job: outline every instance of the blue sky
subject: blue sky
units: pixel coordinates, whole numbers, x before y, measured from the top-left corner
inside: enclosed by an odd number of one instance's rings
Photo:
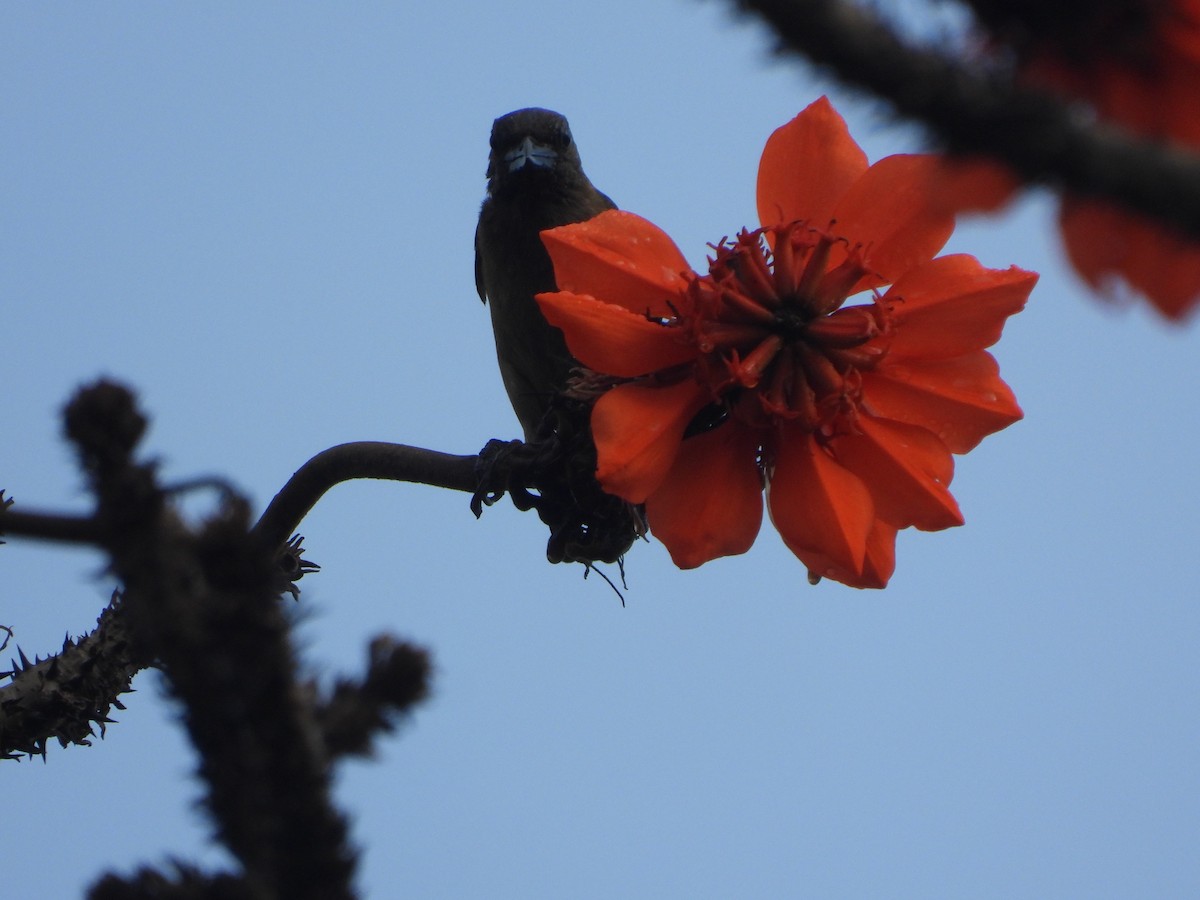
[[[542,524],[503,505],[474,521],[464,495],[407,485],[359,482],[334,489],[301,527],[322,574],[304,581],[304,656],[321,676],[361,669],[368,637],[386,629],[430,646],[438,664],[434,696],[372,762],[343,767],[336,796],[354,818],[364,896],[488,897],[1187,897],[1200,891],[1197,545],[1198,325],[1172,329],[1142,308],[1100,304],[1063,267],[1049,199],[1034,195],[1002,219],[966,222],[948,248],[1043,273],[1027,310],[1011,322],[995,353],[1027,416],[959,461],[954,486],[968,525],[942,534],[902,533],[896,577],[883,593],[806,583],[804,569],[769,530],[748,555],[680,573],[653,542],[630,553],[626,609],[600,580],[545,561]],[[799,65],[770,59],[767,34],[712,3],[624,0],[593,6],[553,3],[333,4],[7,4],[0,8],[0,335],[0,484],[28,508],[86,510],[87,500],[59,432],[58,411],[76,385],[102,374],[133,384],[154,421],[144,449],[161,460],[166,480],[220,473],[262,506],[297,466],[320,449],[351,439],[393,440],[463,454],[518,431],[495,368],[488,318],[474,291],[472,240],[493,117],[525,105],[551,106],[569,116],[589,176],[620,205],[659,223],[698,266],[708,243],[754,222],[754,169],[768,133],[827,92],[872,158],[921,146],[918,131],[893,125],[882,108]],[[1,866],[8,895],[75,896],[108,866],[125,871],[172,856],[224,865],[195,809],[194,758],[149,672],[104,741],[3,768]],[[98,555],[13,541],[0,549],[0,617],[31,656],[89,628],[111,589]]]

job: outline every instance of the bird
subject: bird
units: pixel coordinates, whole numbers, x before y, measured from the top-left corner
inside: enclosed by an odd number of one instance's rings
[[[587,178],[566,117],[554,111],[533,107],[516,110],[494,120],[491,132],[486,196],[481,206],[475,237],[475,271],[478,294],[490,310],[499,370],[534,464],[533,496],[520,485],[506,485],[521,509],[533,506],[551,531],[546,554],[551,562],[575,561],[591,569],[596,561],[620,563],[626,551],[646,530],[642,510],[602,491],[595,479],[596,455],[590,428],[591,402],[571,395],[572,380],[580,366],[570,353],[561,332],[545,321],[534,296],[557,289],[552,261],[540,238],[542,230],[586,221],[616,205]],[[477,514],[486,491],[482,487],[473,501]]]
[[[475,236],[475,277],[480,300],[489,305],[499,368],[506,390],[527,442],[536,439],[554,400],[566,386],[576,362],[569,353],[561,332],[547,323],[534,298],[537,293],[557,290],[552,263],[539,235],[543,230],[584,221],[616,205],[594,186],[583,171],[580,156],[565,116],[543,108],[524,108],[496,118],[491,129],[486,196],[482,204]]]

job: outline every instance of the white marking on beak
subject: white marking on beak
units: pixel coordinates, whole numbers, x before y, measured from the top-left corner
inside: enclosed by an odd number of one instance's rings
[[[526,136],[519,147],[505,154],[504,159],[508,164],[508,171],[513,172],[523,168],[528,164],[541,168],[551,168],[555,164],[558,154],[554,149],[545,145],[536,143],[531,137]]]

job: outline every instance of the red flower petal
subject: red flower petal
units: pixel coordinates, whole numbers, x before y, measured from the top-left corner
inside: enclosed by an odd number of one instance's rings
[[[1022,78],[1090,101],[1100,116],[1155,141],[1193,151],[1200,147],[1200,118],[1196,114],[1200,88],[1200,5],[1193,0],[1170,0],[1160,3],[1137,3],[1140,27],[1119,29],[1107,23],[1077,48],[1085,52],[1064,53],[1050,40],[1022,62]],[[1106,203],[1067,196],[1062,199],[1060,227],[1068,255],[1076,269],[1092,287],[1102,292],[1118,277],[1148,298],[1168,319],[1182,320],[1200,303],[1200,242],[1184,237],[1169,228]]]
[[[956,211],[995,212],[1005,205],[1022,187],[1022,181],[1011,168],[991,158],[975,156],[942,156],[926,189],[943,207]]]
[[[642,503],[660,485],[677,456],[684,431],[694,417],[710,400],[708,390],[692,379],[688,379],[667,387],[654,387],[635,384],[618,385],[600,397],[593,409],[591,423],[598,459],[596,476],[603,489],[632,503]]]
[[[1023,415],[1010,388],[999,376],[999,369],[993,357],[985,351],[978,351],[953,359],[922,362],[894,363],[889,360],[875,370],[862,372],[863,406],[873,415],[917,425],[933,433],[954,453],[964,453],[972,449],[986,436],[1002,429],[1020,419]]]
[[[836,579],[853,587],[882,589],[886,586],[895,569],[895,541],[897,528],[877,519],[868,538],[862,576],[856,580]]]
[[[571,354],[586,366],[600,372],[621,377],[635,377],[682,363],[694,358],[696,354],[695,348],[683,342],[680,330],[651,321],[620,306],[599,301],[592,296],[563,292],[535,295],[540,307],[548,323],[563,331]]]
[[[963,524],[962,514],[948,487],[953,475],[953,459],[945,444],[925,428],[862,415],[857,420],[858,432],[837,436],[832,444],[838,462],[859,477],[870,491],[878,518],[897,528],[912,526],[928,531],[939,530]]]
[[[1185,59],[1177,56],[1166,61],[1160,83],[1152,86],[1149,92],[1155,102],[1151,105],[1159,109],[1156,134],[1168,136],[1176,142],[1189,145],[1194,149],[1200,144],[1200,126],[1196,114],[1197,99],[1200,95],[1200,67],[1196,58]],[[1187,49],[1194,54],[1196,37],[1193,32],[1193,46]]]
[[[1048,84],[1063,92],[1087,98],[1103,117],[1116,120],[1129,129],[1157,139],[1169,139],[1182,144],[1200,145],[1200,125],[1195,117],[1196,98],[1200,89],[1200,66],[1195,51],[1200,44],[1194,23],[1189,30],[1176,20],[1161,22],[1153,46],[1145,45],[1134,50],[1105,46],[1101,58],[1088,61],[1064,58],[1052,52],[1034,55],[1025,64],[1023,73],[1029,81]],[[1121,60],[1121,53],[1132,54]],[[1178,7],[1178,3],[1162,4]]]
[[[868,167],[866,155],[851,138],[845,122],[823,96],[772,134],[766,143],[759,166],[757,184],[757,205],[761,225],[783,224],[806,219],[819,227],[827,226],[839,199]]]
[[[901,276],[885,294],[885,301],[893,302],[893,323],[895,330],[888,349],[888,359],[927,358],[949,358],[990,346],[999,340],[1007,317],[1021,310],[1038,278],[1037,274],[1012,267],[1006,270],[986,269],[972,256],[959,254],[940,257],[920,265]]]
[[[554,264],[556,283],[560,290],[590,295],[606,302],[623,306],[635,313],[667,318],[682,305],[687,283],[682,273],[690,272],[691,268],[673,241],[659,228],[643,218],[622,210],[608,210],[587,221],[543,231],[541,237]]]
[[[785,426],[781,431],[781,438],[774,470],[770,473],[767,497],[771,519],[787,546],[816,574],[841,580],[862,575],[867,541],[875,520],[874,507],[869,490],[857,476],[841,466],[803,428]]]
[[[866,266],[881,277],[865,276],[849,293],[893,282],[911,268],[932,259],[944,245],[954,229],[954,216],[940,200],[929,193],[928,186],[940,163],[938,157],[931,155],[893,155],[877,161],[852,185],[837,204],[834,212],[837,233],[864,247]],[[829,269],[845,259],[846,250],[840,246],[830,255]]]
[[[1102,289],[1116,276],[1120,276],[1154,303],[1166,317],[1178,320],[1184,318],[1200,300],[1200,244],[1182,237],[1172,230],[1104,203],[1064,197],[1060,213],[1060,226],[1068,255],[1073,265],[1094,289]]]
[[[681,568],[693,568],[718,557],[741,554],[749,550],[760,530],[763,510],[761,476],[756,462],[758,433],[731,420],[716,428],[684,440],[677,457],[664,481],[646,500],[646,515],[652,534],[666,546],[675,564]]]
[[[898,529],[880,520],[876,520],[868,537],[862,572],[858,573],[831,567],[822,573],[810,569],[810,576],[819,575],[855,588],[882,589],[886,586],[895,569],[895,540]]]

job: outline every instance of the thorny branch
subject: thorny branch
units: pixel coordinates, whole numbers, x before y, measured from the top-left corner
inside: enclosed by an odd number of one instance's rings
[[[163,670],[169,692],[183,705],[183,720],[200,755],[205,801],[219,836],[241,863],[241,873],[208,876],[182,865],[170,875],[144,870],[129,881],[109,874],[95,886],[92,897],[158,896],[351,897],[355,861],[345,820],[329,800],[331,761],[345,754],[368,752],[373,735],[392,729],[395,719],[427,695],[430,664],[424,651],[390,637],[375,638],[366,675],[341,681],[328,696],[300,682],[285,609],[279,602],[276,551],[252,536],[246,501],[227,491],[221,510],[199,528],[188,527],[175,514],[151,464],[134,462],[133,451],[146,425],[129,391],[103,381],[80,391],[65,412],[66,427],[98,504],[91,518],[27,516],[0,521],[11,535],[33,522],[32,532],[63,534],[76,526],[46,528],[46,521],[84,523],[111,559],[111,568],[124,587],[94,633],[48,660],[30,662],[22,653],[0,698],[0,729],[5,755],[44,753],[46,738],[85,744],[94,722],[104,726],[109,702],[128,689],[132,672],[150,663]]]
[[[126,633],[129,626],[126,605],[114,601],[94,633],[78,641],[65,641],[62,653],[33,661],[14,660],[10,684],[0,689],[0,758],[19,758],[19,754],[44,754],[48,740],[85,745],[98,724],[103,732],[109,705],[120,705],[116,695],[129,689],[129,681],[136,672],[153,663],[153,656],[135,653]],[[248,534],[258,552],[273,558],[271,592],[299,594],[295,582],[318,567],[304,558],[300,537],[287,538],[322,495],[339,482],[364,478],[414,482],[477,494],[472,508],[494,500],[523,480],[523,467],[515,462],[487,470],[496,483],[483,492],[479,455],[454,455],[397,444],[357,441],[329,448],[305,463],[282,488]],[[10,511],[11,499],[0,506],[0,533],[40,539],[88,544],[111,550],[114,540],[127,536],[126,508],[144,502],[166,509],[163,493],[153,481],[153,466],[130,468],[124,462],[146,424],[132,411],[132,397],[121,388],[103,382],[80,393],[104,407],[88,423],[68,422],[68,430],[77,441],[91,442],[104,449],[82,460],[96,487],[101,506],[92,517]],[[366,746],[366,732],[352,740],[345,736],[348,682],[323,718],[341,731],[333,740],[338,747]],[[99,477],[115,465],[125,481],[117,486]],[[381,711],[356,713],[370,722],[381,722]],[[127,433],[117,438],[104,432],[104,421],[115,423],[114,431]],[[388,700],[390,708],[406,708],[412,700]],[[226,490],[227,505],[242,502]]]
[[[133,676],[152,662],[132,650],[119,592],[114,592],[111,602],[100,616],[95,630],[79,640],[65,638],[61,650],[47,658],[30,661],[20,649],[10,671],[0,675],[11,680],[0,692],[0,759],[19,759],[21,754],[45,756],[48,739],[55,739],[64,747],[71,743],[88,746],[97,726],[102,737],[112,708],[124,709],[118,696],[129,691]]]
[[[165,501],[153,464],[137,464],[131,454],[146,424],[128,391],[104,382],[79,393],[65,411],[66,432],[75,444],[97,502],[96,519],[104,525],[104,548],[121,583],[134,652],[157,661],[171,694],[183,704],[183,721],[201,757],[200,774],[207,788],[205,803],[215,822],[218,835],[240,861],[247,885],[255,892],[270,897],[350,897],[355,858],[347,843],[347,825],[328,799],[329,772],[311,710],[296,688],[296,666],[284,612],[273,593],[272,557],[250,541],[247,506],[233,497],[197,532],[184,525]]]

